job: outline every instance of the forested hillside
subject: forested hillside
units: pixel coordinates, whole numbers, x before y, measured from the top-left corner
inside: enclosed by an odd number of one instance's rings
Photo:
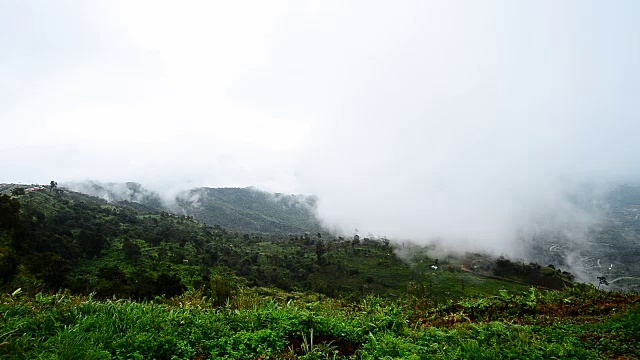
[[[256,233],[298,233],[323,231],[319,221],[315,216],[316,199],[314,197],[298,195],[273,194],[250,188],[196,188],[179,194],[176,198],[175,212],[191,215],[203,223],[211,225],[219,225],[229,230]]]
[[[333,296],[359,296],[371,293],[382,294],[405,292],[414,284],[428,282],[432,295],[439,286],[459,296],[479,291],[481,286],[477,274],[463,271],[466,258],[448,258],[438,260],[429,255],[428,249],[416,247],[404,261],[397,257],[392,246],[404,246],[379,239],[361,238],[346,239],[322,232],[307,232],[295,234],[277,233],[266,235],[230,232],[220,227],[204,225],[190,216],[179,216],[164,212],[148,212],[131,203],[114,204],[98,198],[72,192],[52,192],[45,189],[14,197],[2,196],[2,252],[3,284],[7,289],[21,287],[26,291],[68,289],[80,293],[94,292],[99,296],[109,297],[115,294],[121,297],[148,298],[158,295],[174,296],[186,290],[209,286],[212,277],[225,274],[225,278],[252,286],[275,286],[287,290],[310,290]],[[518,275],[542,272],[532,268],[523,272],[513,267],[506,271],[505,262],[494,262],[489,258],[477,254],[484,269],[483,275],[493,274],[517,280],[524,284],[531,283],[535,277]],[[561,273],[551,272],[550,276],[543,276],[534,282],[547,286],[562,287],[564,283]],[[501,286],[517,286],[495,280],[482,280],[482,286],[495,289]]]
[[[124,203],[147,211],[165,211],[176,214],[192,216],[199,221],[211,226],[218,225],[228,230],[249,233],[297,233],[322,231],[322,227],[315,215],[316,198],[312,196],[296,195],[291,194],[269,193],[252,188],[196,188],[179,192],[170,196],[163,196],[146,188],[140,184],[131,182],[123,183],[103,183],[91,181],[64,184],[71,190],[98,197],[113,203]]]

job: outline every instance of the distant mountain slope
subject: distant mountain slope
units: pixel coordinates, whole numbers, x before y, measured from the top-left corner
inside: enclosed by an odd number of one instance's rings
[[[316,200],[314,196],[274,194],[251,188],[197,188],[181,192],[174,196],[168,198],[145,188],[140,184],[131,182],[123,183],[103,183],[92,181],[63,184],[71,190],[98,197],[111,202],[119,203],[126,202],[140,210],[149,211],[162,211],[191,216],[208,225],[219,225],[229,230],[247,233],[296,233],[321,231],[322,227],[315,215]]]
[[[255,232],[262,233],[281,232],[290,233],[316,231],[321,230],[321,226],[314,214],[316,203],[315,197],[295,195],[272,194],[249,188],[196,188],[178,195],[175,204],[172,204],[174,212],[182,212],[210,225],[219,225],[230,230],[245,232]]]

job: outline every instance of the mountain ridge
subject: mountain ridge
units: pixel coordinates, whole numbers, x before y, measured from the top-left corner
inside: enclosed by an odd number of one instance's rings
[[[98,197],[110,202],[123,202],[134,203],[148,211],[166,211],[174,214],[192,216],[196,219],[210,226],[217,225],[229,230],[246,233],[298,233],[308,231],[316,232],[324,230],[315,214],[317,198],[313,196],[294,194],[270,193],[251,187],[242,188],[226,187],[222,188],[202,187],[183,190],[172,195],[163,197],[157,192],[148,189],[136,182],[116,183],[103,183],[95,181],[64,183],[62,187],[85,194]]]

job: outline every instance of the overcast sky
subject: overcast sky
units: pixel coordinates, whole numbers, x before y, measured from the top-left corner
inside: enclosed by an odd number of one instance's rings
[[[255,186],[271,191],[313,193],[320,197],[320,213],[327,222],[349,228],[359,227],[383,235],[413,238],[445,236],[465,244],[496,242],[502,247],[532,216],[571,212],[562,198],[568,189],[585,180],[623,182],[637,180],[640,154],[640,1],[621,1],[126,1],[0,0],[0,182],[45,183],[89,179],[105,181],[136,181],[156,187],[207,186]]]

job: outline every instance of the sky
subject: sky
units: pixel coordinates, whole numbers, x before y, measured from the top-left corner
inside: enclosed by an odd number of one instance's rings
[[[636,1],[263,1],[88,1],[2,0],[0,12],[0,182],[41,183],[87,180],[136,181],[158,190],[198,186],[253,186],[270,191],[313,194],[319,196],[319,214],[328,224],[352,233],[356,230],[405,239],[443,239],[457,246],[516,252],[515,236],[542,228],[583,229],[595,216],[565,199],[584,183],[604,184],[636,182],[640,174],[640,100],[640,4]]]

